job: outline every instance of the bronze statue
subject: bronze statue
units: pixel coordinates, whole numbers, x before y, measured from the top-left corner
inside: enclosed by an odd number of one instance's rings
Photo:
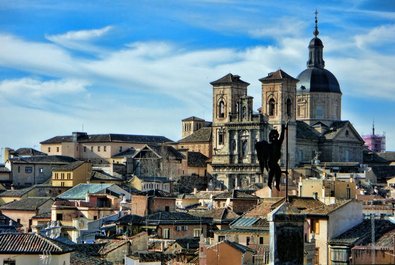
[[[278,131],[274,129],[270,131],[269,136],[269,144],[267,141],[263,140],[254,144],[257,151],[257,155],[260,167],[262,174],[263,174],[265,167],[268,172],[268,185],[271,190],[272,188],[273,175],[275,177],[276,185],[276,189],[280,190],[281,169],[278,162],[281,157],[281,149],[284,138],[284,132],[288,127],[282,123],[282,128],[280,137]]]

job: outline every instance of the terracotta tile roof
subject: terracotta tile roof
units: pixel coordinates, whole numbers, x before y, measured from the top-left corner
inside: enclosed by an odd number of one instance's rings
[[[110,265],[114,263],[102,259],[98,257],[91,256],[81,252],[77,251],[76,251],[72,253],[71,252],[70,261],[70,265],[93,265],[91,264],[100,265]]]
[[[104,255],[106,255],[120,247],[124,245],[125,244],[130,244],[130,241],[128,240],[109,239],[104,239],[106,240],[98,240],[98,243],[105,243],[103,247],[99,250],[99,254],[103,256]]]
[[[73,251],[73,249],[43,236],[36,234],[0,234],[0,254],[41,254],[44,252],[54,254],[61,254]]]
[[[178,143],[190,143],[201,142],[205,142],[209,143],[211,141],[212,137],[212,127],[203,127],[196,131],[192,134],[178,141]]]

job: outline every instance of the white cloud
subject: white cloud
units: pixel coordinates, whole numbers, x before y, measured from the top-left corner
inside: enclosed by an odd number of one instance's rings
[[[355,36],[355,42],[357,47],[360,48],[369,48],[369,46],[382,47],[395,44],[395,25],[381,25],[370,30],[365,34],[360,34]]]
[[[71,49],[93,53],[93,52],[97,53],[101,53],[105,51],[105,49],[96,46],[91,44],[92,41],[102,37],[114,28],[111,26],[107,26],[99,29],[81,30],[77,31],[70,31],[63,34],[53,35],[46,35],[45,37],[50,41],[61,46]]]
[[[88,41],[93,39],[98,38],[109,32],[112,28],[112,26],[108,26],[98,29],[83,30],[75,31],[70,31],[63,34],[55,35],[47,35],[46,38],[50,40],[55,42],[70,41]]]

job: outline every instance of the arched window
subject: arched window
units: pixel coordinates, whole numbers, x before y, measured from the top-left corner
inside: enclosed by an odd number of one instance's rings
[[[287,115],[288,117],[292,117],[292,104],[291,99],[288,98],[286,102],[286,107]]]
[[[224,118],[225,116],[225,104],[223,100],[220,100],[218,104],[218,117],[220,118]]]
[[[269,101],[269,116],[274,116],[275,114],[275,101],[272,97]]]
[[[223,145],[224,143],[224,132],[221,128],[219,131],[218,129],[218,145]]]

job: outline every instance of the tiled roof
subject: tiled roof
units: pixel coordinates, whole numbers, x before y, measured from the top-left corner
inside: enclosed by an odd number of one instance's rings
[[[75,186],[63,193],[57,196],[57,198],[61,199],[70,200],[83,200],[85,199],[87,194],[90,193],[96,193],[100,191],[102,191],[112,186],[114,184],[90,184],[82,183]]]
[[[163,211],[155,213],[154,213],[146,217],[145,218],[145,222],[152,225],[167,224],[188,224],[207,223],[207,220],[182,212],[170,212]]]
[[[250,252],[255,252],[254,250],[248,247],[238,243],[231,241],[227,240],[223,240],[225,241],[222,241],[207,248],[216,248],[217,246],[217,244],[227,244],[231,246],[237,250],[243,253]]]
[[[266,77],[259,79],[262,82],[270,82],[274,80],[290,79],[296,81],[298,81],[299,80],[291,76],[282,70],[280,69],[274,72],[269,73]]]
[[[148,145],[152,150],[158,154],[163,157],[163,156],[176,159],[181,160],[185,158],[183,154],[175,149],[173,146],[163,145]]]
[[[193,116],[186,118],[181,121],[204,121],[206,120]]]
[[[209,143],[211,141],[212,137],[212,127],[203,127],[196,131],[192,134],[178,141],[178,143],[190,143],[201,142],[205,142]]]
[[[138,143],[160,143],[171,142],[173,141],[163,136],[141,135],[116,134],[115,134],[99,134],[95,135],[87,135],[78,140],[78,142],[117,142]],[[47,140],[40,142],[40,144],[50,144],[66,142],[72,142],[73,138],[70,134],[70,136],[56,136]]]
[[[0,192],[0,197],[19,197],[24,195],[30,191],[34,189],[33,185],[32,187],[25,188],[23,189],[7,190],[1,193]]]
[[[32,148],[20,148],[12,152],[14,154],[12,155],[21,156],[33,156],[42,155],[46,155],[46,154],[40,151],[36,150]]]
[[[137,151],[135,148],[131,147],[132,148],[129,148],[112,156],[112,158],[123,157],[133,157]]]
[[[319,136],[310,126],[303,121],[296,121],[296,138],[299,139],[304,139],[309,140],[318,141],[320,137]]]
[[[372,225],[371,220],[364,220],[363,222],[355,226],[349,230],[329,241],[330,245],[340,245],[349,246],[362,245],[366,245],[372,242],[372,237],[371,239],[372,231]],[[387,220],[376,219],[374,222],[374,227],[375,241],[377,242],[382,236],[391,231],[395,230],[395,224]]]
[[[73,251],[73,249],[43,236],[36,234],[0,234],[0,254],[38,254],[49,253],[52,255],[57,254],[61,254]]]
[[[132,214],[128,214],[128,215],[123,216],[116,221],[117,224],[125,225],[134,224],[139,224],[143,223],[144,219],[144,217],[137,215]]]
[[[165,263],[170,260],[175,256],[172,254],[166,254],[162,252],[154,252],[151,251],[147,252],[136,252],[129,256],[128,257],[135,260],[139,260],[140,262],[144,264],[145,263],[159,261],[163,262],[163,264],[167,264]]]
[[[140,192],[137,194],[135,195],[147,196],[152,197],[169,198],[174,198],[176,197],[172,194],[161,190],[155,189],[156,190],[151,190]]]
[[[45,197],[30,197],[28,198],[23,198],[20,200],[14,201],[0,206],[0,210],[27,210],[32,211],[36,210],[42,205],[48,201],[50,200],[53,201],[51,198]]]
[[[188,152],[188,160],[187,162],[189,167],[206,167],[206,162],[208,159],[209,158],[199,152]]]
[[[325,138],[328,139],[333,139],[337,136],[341,129],[349,125],[351,123],[348,121],[335,121],[330,125],[329,130],[324,133]]]
[[[81,252],[77,251],[74,252],[70,254],[70,265],[93,265],[91,264],[100,265],[109,265],[113,264],[112,262],[104,260],[98,257],[91,256]],[[84,244],[87,245],[89,244]]]
[[[162,183],[166,183],[173,182],[173,180],[171,180],[167,177],[155,176],[134,176],[137,178],[143,181],[144,182],[149,182]]]
[[[211,85],[216,86],[226,85],[235,84],[239,84],[248,86],[250,84],[246,82],[242,80],[241,80],[239,75],[234,75],[230,73],[217,80],[210,83]]]
[[[376,176],[377,177],[377,181],[380,182],[385,183],[387,179],[389,179],[393,177],[395,177],[395,166],[389,166],[385,165],[387,166],[373,166],[371,167],[373,172]]]
[[[52,170],[55,171],[71,171],[76,169],[85,163],[87,162],[84,161],[77,161],[64,165],[57,167],[54,169]]]
[[[75,159],[67,156],[57,155],[50,156],[46,155],[41,155],[43,156],[22,157],[17,157],[9,159],[14,163],[24,163],[22,164],[29,163],[39,163],[43,164],[62,163],[69,163],[74,162],[77,160]]]
[[[387,152],[383,152],[377,153],[378,156],[386,160],[387,161],[391,162],[395,162],[395,152],[391,151],[385,151]]]
[[[105,243],[105,245],[100,249],[99,254],[102,255],[106,255],[112,251],[124,245],[125,244],[127,244],[131,241],[127,240],[110,239],[106,239],[102,241],[99,240],[98,242],[101,243]]]
[[[110,175],[110,174],[105,172],[101,170],[92,170],[91,176],[91,180],[118,180],[122,181],[123,180],[121,175]]]
[[[176,239],[175,243],[179,244],[182,248],[187,249],[198,249],[199,247],[199,238],[182,238],[180,239]]]
[[[243,217],[254,217],[259,218],[266,215],[276,208],[277,205],[279,205],[278,203],[283,201],[283,199],[268,199],[264,200],[253,208],[245,213],[244,215],[243,213]]]
[[[215,209],[197,209],[189,210],[188,213],[195,216],[205,218],[209,218],[213,220],[214,222],[229,223],[235,219],[239,217],[240,216],[231,210],[226,208],[217,208]]]
[[[215,196],[214,195],[214,199],[228,199],[226,198],[235,199],[256,199],[260,198],[254,195],[250,194],[249,194],[245,192],[237,190],[234,190],[230,191],[224,192]]]

